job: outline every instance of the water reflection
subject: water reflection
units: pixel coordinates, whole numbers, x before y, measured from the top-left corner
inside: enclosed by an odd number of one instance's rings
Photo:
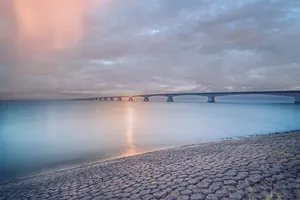
[[[133,130],[135,121],[135,117],[134,112],[132,106],[132,104],[128,104],[127,111],[127,116],[126,120],[127,120],[126,141],[126,146],[127,150],[125,154],[122,156],[131,156],[137,154],[136,145],[134,143],[133,134]]]
[[[295,104],[279,104],[215,103],[217,104],[176,102],[172,103],[156,102],[147,103],[141,102],[131,102],[125,101],[117,102],[64,101],[66,102],[10,102],[0,107],[0,182],[16,177],[29,175],[50,170],[65,168],[86,162],[90,162],[133,155],[149,151],[218,139],[223,137],[236,136],[296,129],[300,129],[300,106]]]

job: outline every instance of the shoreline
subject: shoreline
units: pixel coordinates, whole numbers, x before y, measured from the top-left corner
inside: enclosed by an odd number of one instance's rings
[[[300,199],[300,131],[285,131],[280,134],[270,133],[264,136],[250,137],[196,144],[155,151],[133,156],[91,163],[73,168],[37,175],[0,184],[0,199],[89,199],[93,200],[102,199],[228,199],[263,199],[271,193],[280,195],[282,199]]]
[[[129,158],[146,154],[158,152],[183,148],[195,146],[203,144],[216,143],[224,141],[236,140],[249,138],[265,136],[272,135],[287,134],[291,134],[299,132],[300,134],[300,129],[292,129],[294,130],[284,131],[280,131],[268,133],[260,134],[254,134],[243,136],[235,136],[217,139],[218,140],[200,142],[198,143],[189,144],[167,148],[164,148],[156,150],[143,152],[134,155],[121,157],[114,157],[106,159],[95,161],[88,162],[68,167],[54,170],[48,169],[50,170],[45,170],[44,172],[38,173],[32,175],[21,177],[17,177],[17,178],[1,182],[0,181],[0,186],[3,185],[11,183],[11,182],[20,181],[45,175],[55,173],[61,172],[69,170],[96,165],[101,164],[108,163],[116,161],[123,159]]]

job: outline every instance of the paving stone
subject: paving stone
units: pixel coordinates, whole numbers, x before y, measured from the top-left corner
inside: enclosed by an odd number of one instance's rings
[[[180,195],[180,197],[179,195],[177,199],[180,200],[189,200],[189,196],[187,195]]]
[[[129,193],[122,193],[121,197],[124,198],[130,197],[132,195]]]
[[[232,194],[230,194],[230,198],[233,199],[234,199],[238,200],[243,199],[246,194],[243,190],[240,190]]]
[[[178,197],[179,195],[180,197],[180,192],[176,190],[172,191],[171,191],[167,197],[167,199],[177,199]]]
[[[208,194],[205,199],[206,200],[218,200],[218,196],[215,194]]]
[[[197,194],[192,194],[190,198],[192,200],[201,200],[205,198],[205,196],[204,195],[200,193],[195,193]]]
[[[217,191],[216,190],[215,195],[220,199],[221,199],[227,196],[228,196],[228,192],[225,190],[221,189]]]
[[[192,193],[192,191],[188,189],[184,190],[183,189],[180,193],[183,195],[188,195]]]
[[[99,200],[103,199],[103,195],[99,195],[101,196],[96,196],[93,198],[91,199],[94,200]]]
[[[198,188],[194,185],[190,185],[186,187],[188,188],[186,189],[193,190]]]
[[[199,183],[197,185],[198,188],[208,188],[212,183],[213,182],[209,179],[204,179],[206,180],[203,180]]]
[[[148,195],[143,196],[142,199],[143,200],[148,200],[153,199],[153,196],[148,194]]]

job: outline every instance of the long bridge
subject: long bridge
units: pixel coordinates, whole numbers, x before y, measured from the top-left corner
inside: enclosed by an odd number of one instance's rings
[[[294,102],[296,103],[300,103],[300,90],[298,91],[252,91],[234,92],[215,92],[193,93],[164,93],[150,94],[132,95],[130,96],[126,95],[122,96],[111,96],[97,97],[89,98],[75,99],[77,100],[81,100],[102,101],[115,101],[113,100],[121,101],[125,98],[128,98],[128,101],[134,101],[134,98],[138,97],[143,98],[145,102],[149,102],[151,97],[161,96],[166,97],[167,101],[168,102],[172,102],[175,100],[172,98],[179,96],[203,96],[207,97],[207,102],[211,102],[211,103],[215,102],[215,97],[223,96],[236,95],[247,95],[251,94],[260,95],[268,95],[281,96],[294,97]]]

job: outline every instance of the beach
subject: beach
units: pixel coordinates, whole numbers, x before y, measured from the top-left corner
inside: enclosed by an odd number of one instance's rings
[[[151,152],[134,156],[88,164],[72,168],[20,179],[0,184],[0,199],[91,199],[95,200],[104,199],[230,199],[266,199],[271,196],[275,199],[300,199],[300,131],[295,131],[288,133],[274,134],[198,144]]]

